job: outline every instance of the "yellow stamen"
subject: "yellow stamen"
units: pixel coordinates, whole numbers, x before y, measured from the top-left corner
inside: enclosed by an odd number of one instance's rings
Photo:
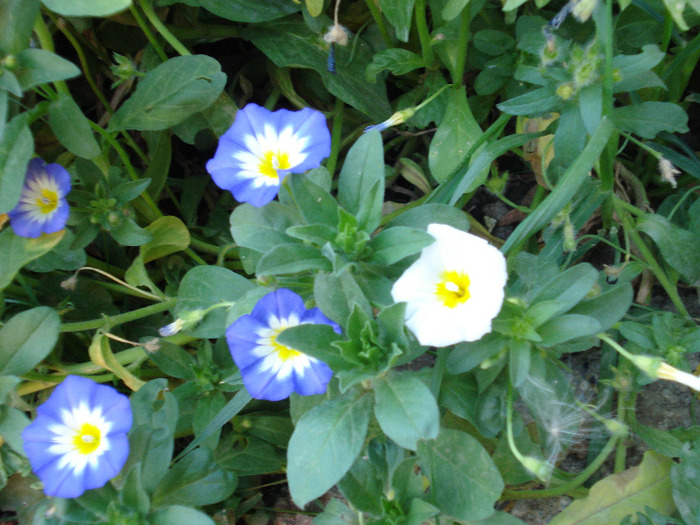
[[[435,292],[441,302],[448,308],[452,308],[467,301],[470,297],[469,287],[470,283],[468,275],[464,273],[452,270],[448,271],[442,271],[440,282],[437,284]]]
[[[276,353],[278,358],[284,362],[290,359],[294,359],[304,354],[300,352],[292,349],[281,344],[276,341],[277,336],[283,329],[283,328],[276,331],[274,335],[270,337],[269,342],[274,349]]]
[[[259,171],[262,175],[273,178],[278,178],[278,170],[287,170],[291,168],[288,152],[280,152],[266,151],[259,165]]]
[[[56,192],[46,188],[41,190],[41,197],[37,198],[35,203],[41,213],[45,214],[49,214],[55,210],[58,204],[58,195]]]
[[[99,447],[101,438],[101,432],[96,426],[89,423],[84,423],[76,434],[73,439],[73,444],[78,452],[82,454],[89,454],[95,451]]]

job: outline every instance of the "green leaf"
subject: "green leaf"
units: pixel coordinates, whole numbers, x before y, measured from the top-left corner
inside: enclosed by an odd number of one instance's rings
[[[149,516],[149,525],[215,525],[215,522],[205,514],[192,508],[176,505],[155,512]]]
[[[142,484],[141,464],[136,462],[124,477],[123,489],[119,494],[119,501],[128,508],[133,509],[142,514],[147,513],[151,506],[150,499]]]
[[[301,417],[289,442],[287,476],[292,499],[298,507],[302,507],[312,500],[322,495],[342,478],[350,468],[362,449],[368,427],[371,403],[371,398],[366,395],[355,398],[349,395],[331,400],[308,411]]]
[[[310,270],[331,270],[331,262],[321,254],[321,252],[317,247],[297,244],[288,244],[275,247],[264,255],[260,260],[256,269],[257,276],[270,275],[282,275],[309,271]]]
[[[419,462],[430,483],[428,500],[443,512],[460,520],[480,520],[493,514],[493,507],[504,487],[500,474],[488,453],[474,437],[462,432],[442,428],[437,439],[430,441],[421,441],[418,445]]]
[[[544,114],[555,109],[561,103],[561,99],[556,95],[554,88],[550,86],[546,86],[515,97],[504,102],[497,104],[498,109],[506,113],[513,115],[524,115],[535,116]]]
[[[313,525],[360,525],[357,512],[350,508],[342,501],[334,498],[326,505],[323,512],[315,517],[313,521]]]
[[[21,375],[30,371],[50,353],[56,343],[59,334],[60,318],[53,309],[46,307],[36,307],[18,314],[11,318],[0,330],[0,375]]]
[[[700,483],[697,475],[700,470],[700,461],[698,455],[698,450],[700,447],[700,441],[693,442],[693,451],[684,450],[680,463],[671,465],[671,476],[673,496],[674,501],[679,512],[685,523],[696,523],[700,522]]]
[[[320,224],[336,227],[338,219],[338,204],[328,191],[313,181],[305,174],[290,174],[285,181],[289,185],[294,203],[306,222],[309,225]]]
[[[367,66],[366,73],[366,79],[370,82],[376,82],[376,78],[378,74],[387,69],[397,76],[404,75],[416,69],[423,67],[423,58],[419,55],[410,51],[402,49],[393,48],[377,52],[372,59],[372,63]]]
[[[280,344],[309,355],[318,359],[324,362],[334,370],[341,370],[351,368],[352,365],[343,359],[332,345],[336,342],[343,340],[343,337],[335,332],[331,326],[326,324],[309,324],[311,323],[288,328],[279,333],[277,340]]]
[[[23,445],[24,442],[21,435],[23,430],[30,422],[26,415],[21,411],[15,408],[8,406],[2,406],[0,409],[0,435],[7,444],[15,451],[24,456]]]
[[[10,284],[19,270],[28,263],[33,260],[38,258],[48,252],[57,245],[64,235],[65,231],[61,231],[51,234],[44,234],[35,239],[22,237],[17,236],[11,229],[6,229],[0,233],[0,290],[2,290]]]
[[[613,58],[613,66],[616,75],[619,79],[614,83],[613,88],[614,92],[632,91],[648,87],[660,87],[665,88],[665,83],[651,70],[665,57],[665,53],[660,50],[656,45],[651,44],[643,45],[642,52],[636,55],[618,55]]]
[[[299,6],[287,0],[174,0],[158,0],[157,5],[170,5],[176,3],[182,3],[192,6],[201,6],[220,17],[237,22],[258,23],[278,19],[300,10]]]
[[[511,35],[505,32],[491,29],[486,29],[476,32],[473,38],[474,47],[480,51],[490,56],[499,57],[513,49],[515,45],[515,41]]]
[[[17,54],[17,68],[13,70],[24,92],[35,86],[40,84],[68,79],[80,75],[80,69],[71,62],[51,52],[40,49],[26,49]]]
[[[559,307],[553,312],[550,309],[550,315],[565,312],[580,302],[589,293],[596,282],[598,277],[598,272],[594,267],[587,263],[582,263],[566,270],[555,277],[542,286],[542,287],[532,300],[532,304],[555,301]]]
[[[324,4],[324,0],[305,0],[305,4],[309,13],[313,17],[317,17],[323,12]]]
[[[151,240],[140,247],[140,252],[145,263],[155,260],[185,249],[189,246],[190,238],[189,231],[179,218],[172,216],[159,217],[145,229],[152,234]]]
[[[58,99],[52,101],[48,108],[49,124],[56,137],[66,149],[78,156],[85,158],[93,158],[100,154],[100,148],[94,137],[88,120],[84,115],[72,97],[61,94]]]
[[[589,142],[581,153],[561,177],[559,182],[555,188],[535,210],[522,222],[508,238],[500,250],[506,254],[514,247],[549,223],[572,199],[582,184],[588,177],[588,173],[598,159],[613,130],[610,120],[604,117],[595,133],[591,137]]]
[[[351,272],[343,271],[338,274],[318,272],[314,281],[314,298],[318,306],[326,316],[340,325],[344,327],[354,306],[358,305],[366,315],[370,315],[371,310],[369,302]]]
[[[387,97],[384,82],[380,81],[374,84],[367,83],[365,79],[365,71],[374,54],[373,49],[361,38],[357,38],[357,46],[335,46],[337,68],[335,74],[329,72],[327,68],[328,48],[319,45],[319,35],[310,31],[302,19],[289,18],[268,24],[264,24],[248,27],[243,34],[248,39],[279,67],[291,67],[312,69],[319,74],[323,83],[329,92],[373,119],[381,121],[388,117],[391,110]],[[295,5],[289,0],[282,0],[289,5]]]
[[[223,470],[213,461],[212,454],[208,449],[198,448],[171,468],[153,493],[153,506],[158,507],[172,505],[176,503],[194,506],[201,506],[216,503],[225,499],[233,493],[236,485],[236,478],[228,472]]]
[[[235,301],[242,297],[248,291],[257,286],[247,279],[225,268],[214,266],[207,266],[201,265],[193,268],[186,273],[180,284],[177,305],[175,311],[177,315],[190,311],[207,308],[217,303]],[[227,326],[227,316],[225,308],[217,308],[208,314],[204,320],[194,329],[190,332],[194,337],[207,338],[217,338],[222,336]]]
[[[537,330],[543,341],[537,343],[539,347],[551,347],[576,338],[594,335],[602,331],[602,326],[598,320],[588,316],[576,314],[567,314],[556,317],[540,326]]]
[[[551,521],[550,525],[609,523],[619,523],[626,515],[633,514],[645,506],[666,515],[671,515],[675,508],[671,492],[670,468],[674,461],[651,450],[645,453],[641,464],[618,474],[613,474],[594,484],[586,498],[576,500],[568,507]]]
[[[395,29],[397,38],[404,42],[408,41],[415,0],[379,0],[379,5],[386,18],[392,25]]]
[[[121,215],[115,224],[110,224],[109,230],[116,241],[125,246],[139,246],[149,242],[152,238],[151,234],[146,230],[142,228],[132,219],[125,215]]]
[[[463,231],[469,231],[469,222],[465,213],[461,210],[456,209],[455,207],[436,203],[427,203],[410,209],[402,213],[388,223],[386,227],[391,228],[399,226],[422,229],[426,230],[431,223],[447,224]]]
[[[656,214],[645,214],[637,224],[637,228],[651,237],[659,248],[665,261],[680,273],[689,284],[695,283],[700,277],[700,235],[681,228],[674,224],[664,217]]]
[[[407,372],[397,374],[390,374],[381,379],[374,382],[375,404],[375,415],[380,426],[386,435],[402,447],[411,450],[416,450],[419,440],[427,440],[437,438],[439,430],[439,413],[438,406],[429,388],[415,376]]]
[[[15,55],[28,46],[33,30],[34,22],[39,12],[40,4],[39,0],[2,0],[0,3],[0,56],[9,55]]]
[[[43,4],[49,9],[60,15],[66,16],[85,17],[89,16],[96,17],[104,17],[109,16],[124,10],[132,5],[131,0],[42,0]]]
[[[600,331],[606,331],[619,321],[620,321],[630,308],[633,298],[633,291],[632,286],[628,283],[624,283],[613,287],[605,292],[590,299],[583,300],[568,312],[571,314],[578,314],[587,316],[598,320],[601,326]]]
[[[370,208],[372,217],[381,216],[381,211],[383,200],[384,176],[384,160],[381,136],[378,131],[371,131],[361,136],[349,150],[339,176],[338,187],[338,201],[343,208],[352,215],[358,216],[363,205]],[[377,185],[381,185],[382,192],[371,191]]]
[[[447,0],[442,11],[441,15],[443,20],[447,22],[455,18],[459,15],[469,2],[471,0]]]
[[[249,476],[279,472],[285,468],[285,462],[279,448],[260,439],[248,436],[243,441],[236,434],[231,434],[226,438],[222,439],[216,453],[216,461],[224,468],[239,476]]]
[[[613,118],[619,129],[638,135],[643,138],[652,139],[661,131],[678,132],[683,133],[688,131],[688,116],[684,110],[676,104],[668,102],[642,102],[638,104],[626,106],[613,109]]]
[[[34,149],[34,139],[26,123],[26,115],[18,115],[10,121],[0,142],[0,214],[10,212],[19,201],[26,173],[27,166],[32,156]]]
[[[363,455],[358,457],[353,465],[346,475],[339,481],[338,486],[346,500],[351,503],[353,507],[369,514],[378,515],[382,515],[382,497],[384,489],[384,485],[383,481],[380,477],[378,471],[382,467],[378,461],[373,461],[371,457]]]
[[[429,152],[429,164],[432,176],[439,182],[444,182],[462,162],[474,143],[484,134],[473,116],[467,101],[465,88],[464,86],[458,90],[453,90],[445,115],[430,145]]]
[[[423,230],[398,226],[398,227],[383,229],[377,236],[373,238],[369,245],[372,250],[372,254],[368,262],[379,264],[390,265],[418,252],[435,241],[434,237]]]
[[[288,228],[304,223],[298,210],[274,201],[262,207],[255,207],[246,203],[236,207],[230,217],[231,233],[235,242],[240,246],[264,253],[281,244],[290,244],[298,241],[285,233]]]
[[[172,159],[172,153],[171,136],[168,131],[148,132],[142,134],[148,145],[149,156],[150,160],[143,177],[151,180],[148,190],[149,195],[157,201],[167,179]]]
[[[193,55],[172,58],[152,70],[140,81],[134,94],[126,100],[112,117],[108,127],[109,131],[118,131],[127,129],[146,130],[158,130],[168,128],[184,120],[193,113],[204,110],[214,102],[223,90],[227,76],[222,72],[219,62],[212,58],[204,55]]]

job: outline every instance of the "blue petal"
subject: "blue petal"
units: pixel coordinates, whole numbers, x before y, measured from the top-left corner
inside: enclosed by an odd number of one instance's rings
[[[238,202],[246,202],[256,207],[261,207],[273,200],[277,194],[280,186],[279,179],[277,183],[273,185],[266,185],[256,186],[256,179],[241,179],[229,188]]]
[[[61,165],[53,163],[45,166],[45,170],[50,177],[55,181],[59,190],[61,196],[64,196],[70,192],[71,188],[71,180],[69,172]]]
[[[21,237],[32,238],[37,238],[42,234],[42,230],[44,223],[39,221],[34,220],[31,214],[27,212],[14,212],[14,210],[8,213],[8,216],[10,220],[10,224],[15,234]]]
[[[57,208],[49,219],[44,222],[42,227],[42,231],[47,234],[54,233],[63,229],[64,229],[69,215],[69,206],[65,200],[61,199],[58,203]]]
[[[336,323],[325,316],[319,308],[312,308],[306,312],[302,318],[302,322],[309,322],[315,324],[326,324],[331,326],[336,333],[341,334],[341,327]]]
[[[288,375],[286,378],[281,378],[277,375],[273,374],[269,371],[261,371],[259,366],[254,365],[241,370],[242,378],[247,390],[253,398],[271,401],[278,401],[289,397],[293,389],[293,374]]]
[[[99,457],[98,463],[94,469],[89,464],[83,472],[83,485],[85,489],[92,489],[104,486],[107,482],[118,474],[125,463],[129,452],[129,446],[126,434],[121,434],[114,436],[110,435],[110,449],[106,451]]]
[[[259,337],[257,333],[261,328],[265,328],[268,326],[250,315],[245,315],[240,317],[229,326],[226,332],[227,341],[233,359],[237,366],[242,369],[252,365],[262,358],[254,355],[252,352],[258,345],[258,341]]]
[[[250,314],[267,326],[271,315],[273,315],[279,319],[283,319],[288,318],[291,314],[295,314],[300,320],[306,311],[302,298],[298,295],[290,290],[283,288],[277,290],[268,294],[259,300]]]
[[[74,498],[79,496],[84,492],[86,488],[83,483],[83,477],[76,475],[74,470],[69,467],[58,469],[59,460],[57,455],[57,460],[48,464],[41,469],[35,469],[35,472],[44,484],[44,492],[50,496],[66,498]]]
[[[285,128],[292,127],[295,136],[306,137],[308,142],[303,151],[308,155],[305,161],[293,167],[292,172],[297,173],[319,167],[322,160],[330,155],[331,147],[331,137],[324,114],[307,107],[299,111],[294,112],[286,110],[280,110],[275,113],[279,118],[277,131],[279,135]]]
[[[329,381],[333,373],[331,369],[323,362],[312,358],[309,365],[304,371],[303,376],[293,372],[294,392],[300,395],[310,395],[321,394],[325,392]]]

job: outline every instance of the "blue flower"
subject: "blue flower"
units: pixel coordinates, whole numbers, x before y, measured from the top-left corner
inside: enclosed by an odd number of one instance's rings
[[[70,192],[71,188],[70,175],[60,164],[46,164],[41,158],[35,158],[30,161],[27,168],[24,184],[19,202],[15,208],[8,213],[11,226],[16,234],[23,237],[36,238],[43,233],[53,233],[63,229],[68,218],[69,212],[69,207],[65,199],[66,194]]]
[[[44,491],[47,495],[65,498],[79,497],[85,490],[101,487],[118,474],[127,459],[129,448],[127,434],[132,424],[132,414],[128,398],[111,387],[98,384],[89,379],[77,376],[69,376],[57,386],[47,401],[37,408],[37,418],[21,432],[25,451],[33,470],[44,484]]]
[[[237,113],[235,121],[229,130],[221,137],[214,157],[207,162],[206,169],[220,188],[231,191],[237,200],[259,207],[268,203],[276,196],[281,182],[288,173],[300,173],[320,166],[321,161],[330,154],[331,138],[323,114],[310,108],[294,112],[283,109],[273,112],[254,104],[249,104]]]
[[[302,395],[323,394],[332,375],[331,369],[323,362],[280,344],[276,340],[278,334],[286,328],[308,323],[330,325],[339,334],[341,329],[337,324],[325,317],[318,308],[307,310],[300,296],[287,289],[280,289],[268,294],[259,300],[250,314],[240,317],[229,326],[226,332],[227,341],[234,361],[241,371],[243,381],[251,396],[257,399],[276,401],[287,398],[292,392]]]

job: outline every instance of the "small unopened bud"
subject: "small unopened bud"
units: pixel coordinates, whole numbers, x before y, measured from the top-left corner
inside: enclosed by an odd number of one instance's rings
[[[598,0],[573,0],[574,3],[572,11],[572,15],[580,22],[586,22],[590,17],[598,2]]]
[[[161,337],[166,337],[174,335],[180,332],[184,326],[185,322],[183,319],[179,318],[173,322],[160,328],[159,333]]]
[[[677,187],[676,175],[682,173],[667,159],[662,157],[658,164],[658,169],[661,175],[662,180],[669,183],[673,188]]]
[[[159,350],[161,345],[159,339],[154,337],[144,342],[141,346],[149,353],[153,353]]]
[[[60,287],[65,290],[74,291],[77,285],[77,274],[74,274],[74,275],[65,280],[60,283]]]
[[[546,482],[550,478],[553,468],[551,464],[544,460],[530,456],[525,456],[520,459],[521,464],[529,471],[533,473],[539,480]]]
[[[564,225],[563,232],[564,241],[563,242],[563,248],[565,252],[573,252],[576,248],[577,243],[576,238],[574,227],[570,220],[567,220]]]
[[[415,112],[414,108],[407,108],[393,114],[390,118],[381,123],[376,125],[368,126],[364,131],[365,133],[373,130],[382,131],[388,128],[402,123],[413,116]]]
[[[342,46],[346,46],[348,43],[348,32],[342,25],[336,24],[329,28],[329,31],[325,34],[323,38],[326,43],[331,44],[336,44]]]
[[[560,84],[556,90],[556,94],[563,100],[567,100],[571,98],[575,93],[574,86],[569,82]]]

